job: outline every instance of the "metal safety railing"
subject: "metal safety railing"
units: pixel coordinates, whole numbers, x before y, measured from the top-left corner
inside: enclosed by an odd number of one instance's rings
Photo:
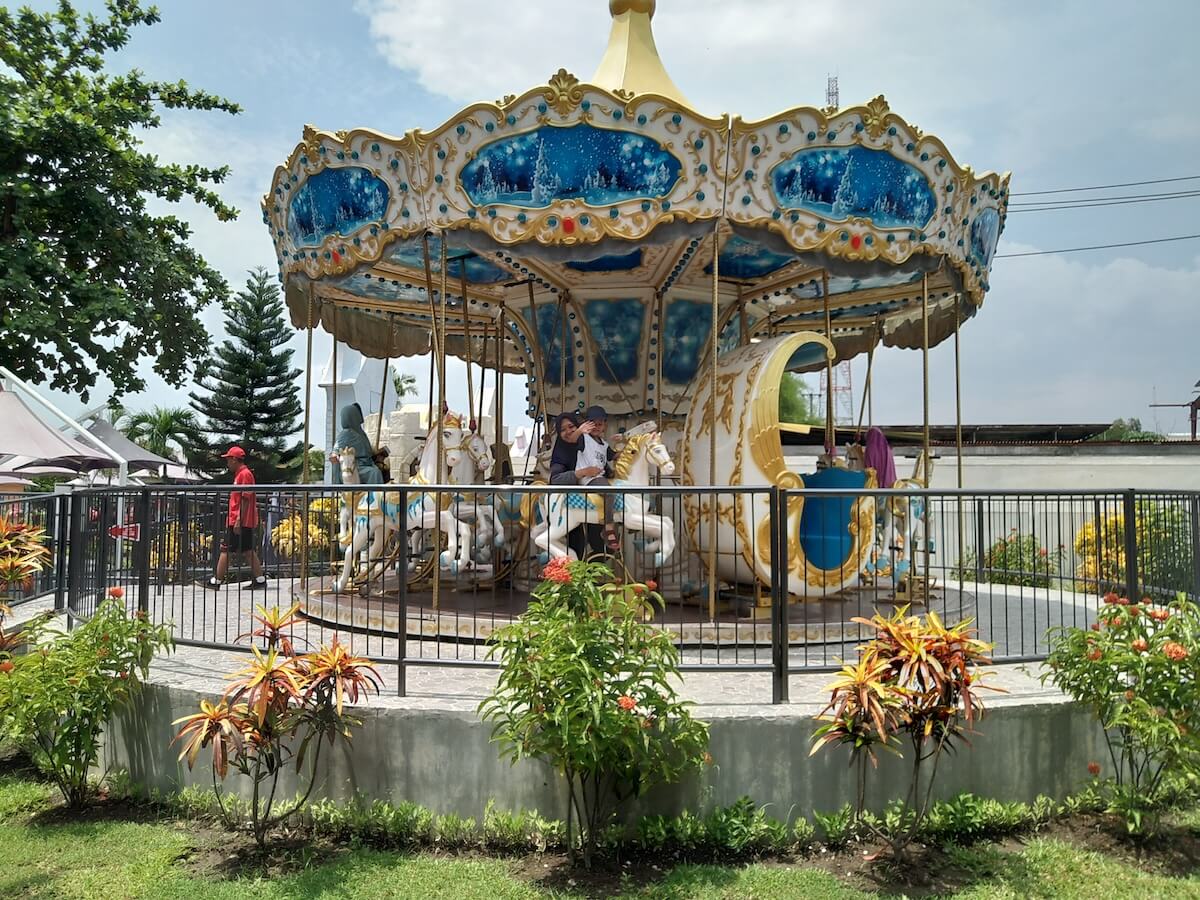
[[[786,700],[789,674],[838,668],[867,633],[857,620],[904,605],[954,621],[971,619],[999,662],[1044,658],[1050,628],[1091,625],[1105,591],[1164,598],[1200,592],[1200,493],[1154,491],[952,491],[800,490],[664,485],[641,488],[569,488],[549,486],[388,486],[386,491],[351,497],[357,508],[345,514],[345,487],[326,485],[256,486],[251,545],[267,576],[266,586],[254,585],[246,557],[234,553],[225,585],[208,588],[226,537],[230,487],[102,488],[28,501],[21,514],[53,521],[55,566],[40,584],[42,594],[58,590],[70,618],[87,618],[115,587],[129,608],[172,627],[181,644],[248,650],[256,608],[301,606],[290,636],[302,649],[337,639],[354,652],[384,664],[396,691],[406,692],[406,673],[414,667],[490,668],[490,635],[524,612],[548,554],[603,557],[622,581],[655,582],[666,603],[653,620],[675,638],[685,671],[771,673],[773,700]],[[588,506],[606,495],[624,520],[619,550],[611,554]],[[368,540],[349,550],[339,538],[357,532]]]

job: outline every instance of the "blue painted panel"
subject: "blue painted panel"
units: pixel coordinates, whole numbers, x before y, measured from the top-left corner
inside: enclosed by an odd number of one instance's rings
[[[817,568],[826,571],[839,568],[849,559],[853,549],[854,539],[849,530],[855,496],[826,497],[805,497],[799,527],[800,545],[807,559]],[[830,468],[802,477],[805,488],[822,489],[864,489],[866,482],[866,472],[835,468]]]
[[[582,272],[604,272],[627,271],[639,268],[642,264],[642,250],[638,248],[627,254],[613,254],[602,256],[592,260],[578,261],[573,260],[565,263],[565,267]]]
[[[666,381],[676,384],[687,384],[692,380],[706,347],[711,327],[711,304],[688,300],[675,300],[666,307],[662,333],[661,372]]]
[[[989,209],[982,210],[970,225],[970,242],[971,254],[977,262],[986,267],[990,266],[998,241],[1000,233],[1000,215],[995,209]]]
[[[452,244],[447,247],[449,277],[456,282],[461,278],[461,268],[465,260],[468,281],[472,283],[495,283],[511,279],[513,274],[475,255],[462,259],[454,259],[470,251],[465,247],[457,247]],[[391,260],[398,264],[417,271],[423,280],[424,274],[424,241],[419,237],[398,242],[388,253]],[[431,236],[429,242],[430,263],[433,274],[441,276],[441,237]],[[435,291],[441,288],[435,282]],[[455,291],[456,287],[451,285],[450,290]]]
[[[719,259],[721,276],[743,279],[757,278],[778,270],[795,261],[796,257],[791,254],[778,253],[752,241],[733,235],[727,241],[723,247]],[[712,267],[711,261],[705,268],[705,273],[711,275]]]
[[[788,209],[805,209],[836,220],[865,216],[881,227],[923,227],[936,210],[936,202],[928,180],[917,168],[894,157],[888,152],[855,146],[848,148],[808,148],[800,150],[775,168],[771,175],[773,192],[781,207]]]
[[[555,200],[576,198],[598,207],[633,198],[660,198],[670,193],[680,176],[681,162],[656,141],[642,135],[581,124],[569,127],[544,126],[524,134],[502,138],[484,146],[461,171],[462,186],[474,204],[504,203],[527,208],[547,207]]]
[[[340,168],[327,168],[308,178],[294,194],[290,202],[287,227],[290,237],[297,246],[317,246],[330,234],[349,235],[365,224],[383,220],[389,200],[388,186],[364,167],[345,167]]]
[[[596,299],[587,302],[584,311],[597,352],[594,357],[594,373],[599,382],[607,384],[625,384],[635,379],[639,372],[639,362],[645,307],[642,301],[637,299],[612,300]]]
[[[901,271],[882,275],[861,277],[837,276],[829,277],[829,291],[831,295],[900,285],[917,282],[921,279],[921,273],[905,272]],[[817,278],[790,289],[789,293],[800,299],[817,298],[821,297],[821,280]]]
[[[537,305],[537,339],[540,346],[544,369],[543,376],[547,386],[558,385],[563,378],[568,385],[576,379],[577,369],[575,357],[571,351],[578,336],[573,330],[575,324],[568,318],[567,331],[570,341],[564,363],[562,334],[563,322],[560,313],[560,307],[557,303],[545,302]],[[531,307],[526,307],[521,311],[532,332],[534,325],[534,318]]]

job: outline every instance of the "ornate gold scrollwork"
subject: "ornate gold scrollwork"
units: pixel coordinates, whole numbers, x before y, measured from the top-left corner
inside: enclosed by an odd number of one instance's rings
[[[560,115],[565,115],[581,104],[584,94],[578,78],[561,67],[548,81],[548,89],[543,93],[546,99]]]

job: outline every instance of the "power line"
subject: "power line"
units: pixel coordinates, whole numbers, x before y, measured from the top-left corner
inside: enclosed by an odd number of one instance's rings
[[[1194,234],[1149,240],[1108,244],[1052,250],[997,254],[994,258],[1011,258],[1047,255],[1078,252],[1146,245],[1189,240],[1200,239],[1200,234]]]
[[[1186,196],[1192,196],[1200,193],[1200,189],[1189,189],[1180,191],[1125,195],[1115,195],[1087,198],[1039,201],[1014,202],[1009,205],[1010,209],[1017,207],[1035,207],[1053,205],[1082,205],[1094,203],[1122,200],[1148,200]]]
[[[1185,199],[1186,198],[1200,196],[1200,191],[1196,191],[1141,199],[1119,200],[1104,201],[1099,199],[1094,201],[1035,207],[1010,209],[1009,211],[1016,213],[1079,209],[1089,209],[1108,206],[1137,204],[1159,200]]]
[[[1168,183],[1200,179],[1200,175],[1194,175],[1170,178],[1084,187],[1037,191],[1017,192],[1010,193],[1011,197],[1054,194],[1086,191],[1093,190],[1103,190],[1114,188]]]

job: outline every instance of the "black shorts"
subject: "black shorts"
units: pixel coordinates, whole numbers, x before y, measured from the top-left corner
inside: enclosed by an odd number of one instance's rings
[[[225,551],[238,553],[251,551],[255,550],[254,529],[249,527],[242,527],[228,526],[222,547]]]

